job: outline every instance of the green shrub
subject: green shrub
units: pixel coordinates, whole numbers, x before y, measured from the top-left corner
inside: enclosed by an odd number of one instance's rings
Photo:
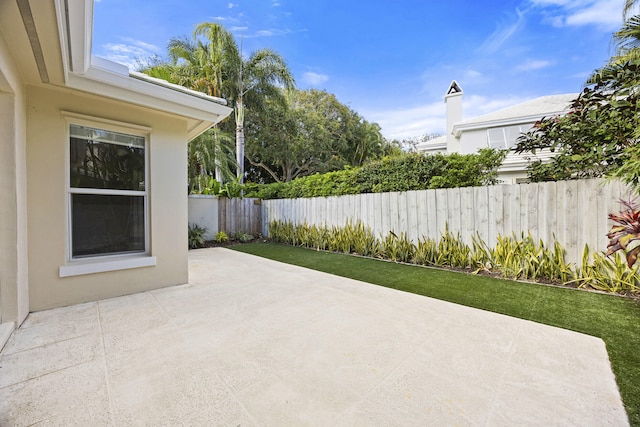
[[[351,168],[298,178],[286,183],[258,184],[247,184],[245,196],[266,199],[320,197],[367,193],[417,190],[484,185],[496,183],[497,170],[505,156],[505,152],[491,149],[482,149],[477,154],[425,155],[414,153],[405,153],[401,155],[392,156],[368,163],[361,167]]]
[[[232,240],[238,241],[242,243],[246,243],[251,241],[254,240],[254,236],[243,231],[239,231],[234,234]]]
[[[229,241],[229,237],[226,232],[222,231],[219,231],[214,237],[214,241],[217,243],[224,243]]]
[[[203,246],[205,242],[204,234],[208,231],[205,227],[200,226],[197,224],[189,224],[188,229],[188,244],[190,249],[198,248]]]

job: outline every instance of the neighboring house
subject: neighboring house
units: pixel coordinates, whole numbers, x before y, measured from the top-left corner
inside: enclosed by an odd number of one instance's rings
[[[93,0],[2,0],[0,4],[0,321],[0,339],[23,321],[29,312],[188,282],[187,213],[187,142],[231,113],[225,101],[136,73],[130,73],[127,67],[91,56]]]
[[[515,145],[518,137],[532,128],[535,123],[544,117],[555,116],[566,114],[572,101],[576,98],[579,94],[568,94],[544,96],[500,110],[462,121],[462,103],[463,91],[456,81],[452,81],[445,96],[447,129],[446,135],[420,144],[416,147],[417,152],[432,153],[451,153],[456,152],[464,154],[475,153],[478,149],[489,147],[500,149],[510,149]],[[518,155],[510,151],[499,170],[499,179],[505,183],[515,183],[525,181],[527,177],[526,169],[530,159],[548,159],[552,154],[548,152],[539,153],[535,156],[528,154]]]

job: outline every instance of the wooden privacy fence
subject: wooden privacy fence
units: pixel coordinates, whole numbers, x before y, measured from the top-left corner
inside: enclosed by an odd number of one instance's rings
[[[606,234],[612,226],[607,213],[620,210],[620,199],[630,200],[630,190],[621,182],[593,179],[582,180],[415,191],[365,194],[334,197],[267,200],[262,201],[262,233],[267,237],[269,221],[288,221],[298,224],[342,226],[349,221],[360,221],[371,228],[376,235],[385,235],[389,232],[404,233],[414,242],[423,237],[438,239],[447,225],[452,232],[461,234],[462,239],[468,244],[476,233],[490,246],[495,245],[497,237],[530,232],[534,239],[540,239],[547,244],[552,244],[554,237],[567,249],[567,262],[580,263],[585,243],[594,251],[606,250],[607,241]]]
[[[218,198],[219,205],[218,210],[218,224],[219,230],[224,231],[228,234],[243,232],[255,235],[261,233],[262,223],[261,200],[253,198],[245,198],[241,199],[237,198],[230,199],[224,198]]]
[[[188,216],[190,224],[196,224],[207,228],[207,232],[204,237],[211,240],[215,234],[220,231],[224,231],[228,234],[243,232],[255,235],[261,233],[262,224],[261,217],[261,200],[252,198],[234,199],[218,198],[214,196],[190,195],[188,199],[189,205],[189,209]]]

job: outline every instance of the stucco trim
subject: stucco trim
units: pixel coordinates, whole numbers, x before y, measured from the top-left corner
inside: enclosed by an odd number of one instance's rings
[[[127,132],[137,131],[136,134],[142,136],[148,137],[152,131],[152,127],[104,118],[63,110],[60,111],[62,116],[66,118],[68,123],[72,122],[88,126],[105,125],[110,126],[114,131]]]
[[[156,266],[157,261],[155,256],[146,256],[140,257],[114,260],[112,261],[80,262],[59,267],[59,277],[67,277],[105,272],[136,268]]]

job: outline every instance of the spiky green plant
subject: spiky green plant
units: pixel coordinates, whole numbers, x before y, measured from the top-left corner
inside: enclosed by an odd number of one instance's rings
[[[398,237],[393,231],[390,231],[384,238],[381,243],[381,256],[386,259],[393,261],[398,261],[398,254],[399,250]]]
[[[582,264],[574,273],[574,279],[566,283],[576,282],[580,288],[589,288],[609,292],[619,293],[622,292],[638,292],[640,289],[640,274],[638,266],[629,267],[624,255],[618,252],[608,256],[597,252],[593,254],[593,262],[591,262],[591,255],[588,245],[585,245],[582,258]]]
[[[380,252],[380,245],[378,241],[370,227],[365,227],[362,222],[358,222],[353,229],[354,233],[353,251],[357,254],[369,257],[377,257]]]
[[[469,264],[471,249],[461,240],[459,231],[455,236],[449,229],[447,224],[445,224],[445,229],[442,233],[438,245],[436,263],[437,266],[443,266],[465,268],[469,266]]]
[[[405,233],[400,233],[397,240],[397,256],[399,262],[409,263],[413,261],[415,254],[416,250],[416,246],[408,239]]]
[[[197,224],[189,224],[188,229],[188,244],[190,249],[194,249],[203,246],[205,242],[205,235],[207,231],[206,227],[201,226]]]
[[[437,254],[438,248],[438,243],[433,239],[424,237],[419,239],[418,240],[414,256],[414,260],[416,264],[433,266],[436,265]]]
[[[220,231],[214,236],[213,240],[217,243],[224,243],[229,241],[229,237],[226,232],[222,231]]]

